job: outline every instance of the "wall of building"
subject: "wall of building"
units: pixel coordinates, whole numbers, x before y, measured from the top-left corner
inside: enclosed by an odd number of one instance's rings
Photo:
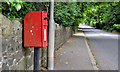
[[[1,53],[0,51],[1,56],[0,59],[0,70],[32,70],[33,68],[33,62],[34,52],[34,48],[24,48],[23,45],[23,24],[21,23],[19,19],[15,19],[11,21],[1,14],[0,15],[0,48]],[[65,27],[61,25],[57,24],[56,23],[55,34],[55,48],[56,50],[63,45],[65,41],[69,39],[72,35],[73,33],[72,28],[68,27]],[[40,51],[40,67],[47,67],[47,47],[45,48],[41,48]]]

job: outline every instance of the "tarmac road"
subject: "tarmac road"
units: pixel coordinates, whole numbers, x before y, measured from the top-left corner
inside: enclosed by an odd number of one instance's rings
[[[98,62],[98,66],[100,70],[118,70],[118,34],[109,33],[102,30],[96,29],[93,28],[87,25],[81,25],[78,27],[82,28],[82,29],[84,32],[87,38],[91,49],[95,57],[97,62]]]

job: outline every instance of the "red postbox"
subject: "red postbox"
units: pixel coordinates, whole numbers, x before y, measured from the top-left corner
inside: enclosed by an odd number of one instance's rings
[[[48,45],[47,42],[48,38],[47,40],[47,18],[48,20],[47,16],[47,12],[43,11],[34,11],[30,12],[25,15],[24,22],[24,46],[27,47],[46,47]]]

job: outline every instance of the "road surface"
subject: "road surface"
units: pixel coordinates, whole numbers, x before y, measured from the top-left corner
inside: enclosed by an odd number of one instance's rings
[[[78,27],[82,28],[87,38],[91,49],[98,63],[98,66],[100,70],[118,70],[118,34],[109,33],[102,30],[96,29],[93,28],[87,25],[81,25]]]

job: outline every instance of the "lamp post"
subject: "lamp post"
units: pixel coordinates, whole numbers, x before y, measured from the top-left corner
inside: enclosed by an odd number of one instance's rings
[[[48,70],[53,70],[54,68],[54,45],[55,33],[55,29],[54,16],[54,0],[50,0],[50,14],[49,27],[49,40],[48,53]]]

